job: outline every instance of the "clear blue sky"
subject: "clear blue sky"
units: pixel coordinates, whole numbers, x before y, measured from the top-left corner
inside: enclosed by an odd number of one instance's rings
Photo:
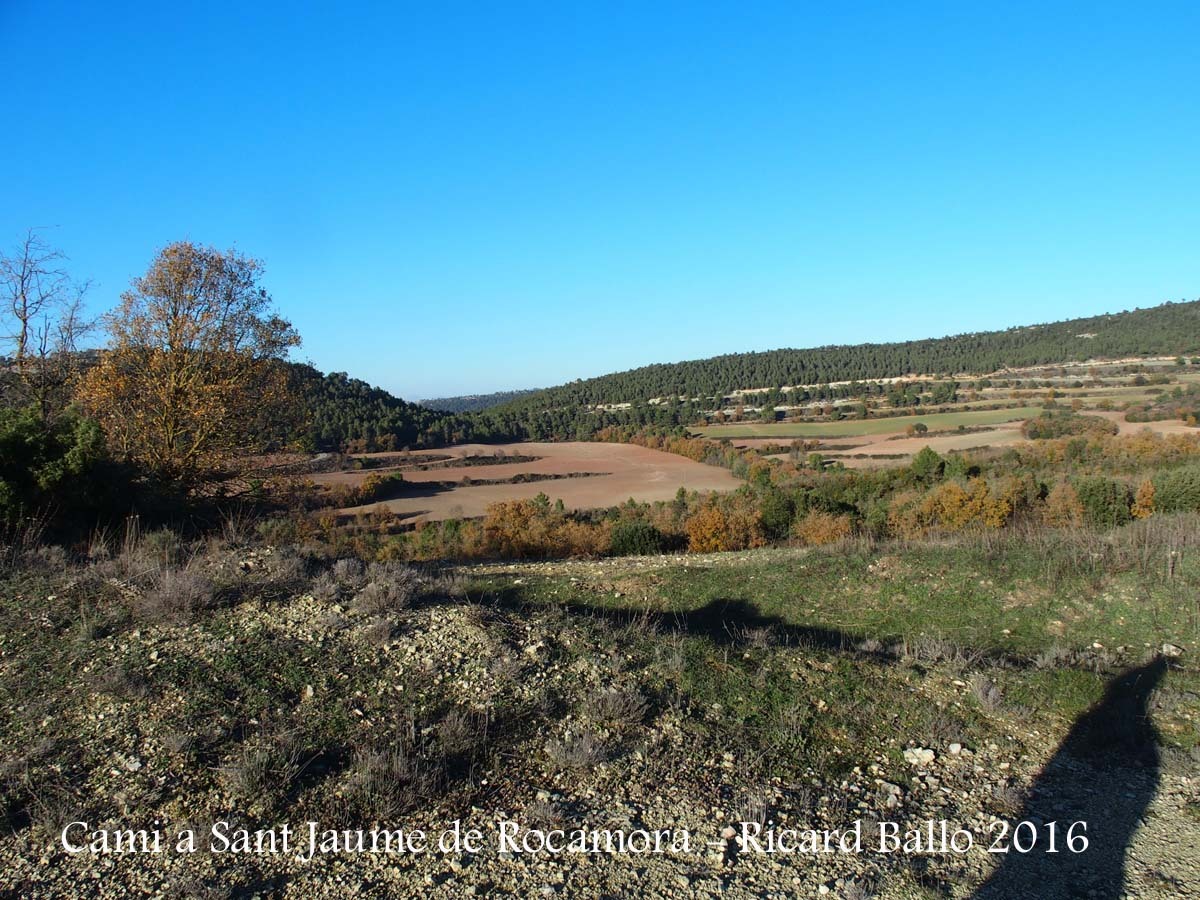
[[[238,249],[265,260],[267,287],[306,340],[300,355],[326,370],[345,370],[411,398],[552,384],[640,365],[742,350],[921,337],[1145,306],[1200,295],[1200,4],[1194,3],[479,3],[108,3],[0,0],[0,53],[6,73],[0,237],[9,245],[30,225],[49,225],[77,274],[96,279],[95,306],[109,306],[163,243],[182,238]]]

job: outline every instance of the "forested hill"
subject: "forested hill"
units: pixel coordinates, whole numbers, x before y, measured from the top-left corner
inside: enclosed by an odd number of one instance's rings
[[[1004,368],[1100,358],[1185,354],[1200,352],[1200,300],[1053,323],[897,343],[850,345],[731,354],[700,360],[654,365],[562,385],[515,400],[492,410],[498,413],[517,413],[532,409],[556,409],[639,401],[668,396],[706,398],[742,389],[861,380],[917,374],[986,373]]]
[[[291,373],[296,391],[303,398],[305,443],[315,450],[334,451],[346,449],[362,451],[387,450],[443,443],[454,437],[453,430],[454,416],[397,398],[386,391],[342,373],[323,374],[311,366],[293,363]]]
[[[781,350],[720,356],[703,360],[649,366],[533,392],[512,392],[517,398],[496,405],[448,411],[403,400],[343,373],[324,375],[308,365],[292,365],[293,378],[304,401],[304,443],[313,449],[365,451],[441,445],[466,440],[587,439],[606,426],[673,427],[691,422],[712,406],[711,399],[735,390],[875,379],[913,374],[984,374],[1002,369],[1101,358],[1182,355],[1200,356],[1200,300],[1062,322],[908,342]],[[677,395],[701,399],[697,402],[647,404],[648,399]],[[595,411],[595,405],[627,403],[633,408]],[[450,399],[488,401],[490,397]]]
[[[452,413],[476,412],[502,405],[532,394],[538,393],[541,389],[528,389],[526,390],[505,391],[479,395],[468,395],[442,398],[428,399],[417,401],[420,405],[429,409]]]

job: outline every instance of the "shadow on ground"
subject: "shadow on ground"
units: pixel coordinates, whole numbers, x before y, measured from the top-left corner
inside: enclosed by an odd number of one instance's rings
[[[1015,822],[1036,822],[1034,845],[1025,854],[1009,850],[989,879],[974,892],[972,900],[1008,900],[1012,898],[1118,898],[1126,896],[1126,861],[1131,840],[1158,789],[1160,764],[1157,733],[1149,717],[1149,699],[1169,669],[1163,657],[1118,675],[1110,682],[1102,699],[1076,722],[1036,780]],[[895,652],[885,649],[890,642],[821,627],[793,625],[777,617],[763,615],[752,603],[737,599],[718,599],[689,612],[669,613],[564,603],[566,612],[608,620],[625,626],[643,622],[649,627],[707,637],[718,645],[739,644],[755,629],[768,629],[773,643],[817,648],[885,663],[896,662]],[[1086,822],[1074,832],[1088,836],[1085,851],[1073,854],[1066,845],[1066,832],[1073,822]],[[488,601],[507,607],[523,605],[518,591],[489,592]],[[1049,822],[1058,822],[1056,847],[1049,846]],[[1027,826],[1021,831],[1021,846],[1029,847],[1031,832]],[[1003,664],[1024,667],[1029,663],[1005,658]]]
[[[1162,657],[1113,679],[1101,701],[1076,722],[1034,784],[1017,820],[1059,824],[1058,853],[1051,852],[1045,826],[1039,827],[1037,844],[1027,853],[1009,852],[991,877],[974,893],[975,900],[1004,900],[1017,897],[1059,898],[1084,897],[1100,899],[1126,897],[1126,861],[1131,840],[1156,792],[1159,780],[1158,736],[1148,716],[1149,698],[1168,670]],[[1083,853],[1071,853],[1062,838],[1072,822],[1087,822],[1088,847]]]

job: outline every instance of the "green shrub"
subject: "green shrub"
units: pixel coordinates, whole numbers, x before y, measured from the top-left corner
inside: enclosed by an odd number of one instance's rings
[[[927,446],[915,455],[910,466],[910,470],[914,478],[921,482],[930,482],[941,478],[945,464],[941,456]]]
[[[1159,512],[1173,512],[1200,511],[1200,467],[1190,466],[1156,473],[1151,479],[1154,489],[1154,509]]]
[[[1117,424],[1099,416],[1083,415],[1070,410],[1047,410],[1037,417],[1024,422],[1021,428],[1023,436],[1031,440],[1051,439],[1079,435],[1102,434],[1116,435],[1119,430]]]
[[[779,539],[786,538],[790,532],[795,510],[792,500],[782,491],[777,488],[772,487],[764,490],[759,505],[762,524],[765,534],[772,539]]]
[[[610,545],[610,553],[617,556],[636,555],[652,555],[662,553],[665,541],[663,534],[654,526],[646,522],[636,521],[620,522],[613,528]]]
[[[1100,476],[1080,478],[1074,481],[1073,485],[1083,508],[1085,521],[1090,525],[1105,526],[1113,526],[1125,524],[1131,520],[1130,504],[1131,496],[1129,485]]]
[[[102,433],[94,422],[68,414],[50,422],[43,421],[36,406],[25,409],[0,409],[0,522],[11,524],[24,517],[52,510],[64,521],[94,515],[115,501],[121,490],[120,479],[106,458]]]

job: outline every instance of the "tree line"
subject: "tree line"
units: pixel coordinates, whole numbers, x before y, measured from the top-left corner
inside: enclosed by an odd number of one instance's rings
[[[648,366],[561,385],[521,399],[498,410],[591,406],[671,397],[698,398],[725,398],[738,389],[817,385],[923,374],[985,373],[1004,369],[1104,357],[1192,354],[1200,350],[1200,304],[1199,300],[1164,304],[1150,308],[1044,324],[905,342],[828,346],[809,349],[788,349],[723,355],[707,359]]]
[[[524,390],[502,391],[479,395],[468,395],[420,400],[419,405],[430,409],[453,413],[478,412],[508,403],[532,394],[538,393],[541,389],[522,389]]]

